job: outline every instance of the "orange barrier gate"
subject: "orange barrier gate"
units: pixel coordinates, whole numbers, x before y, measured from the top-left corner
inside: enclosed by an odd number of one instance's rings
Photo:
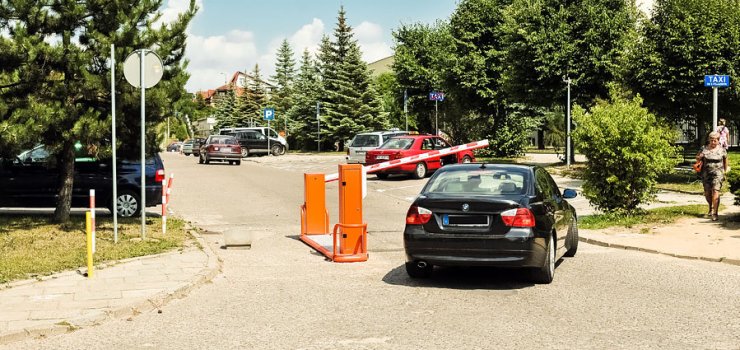
[[[333,231],[329,233],[329,218],[326,206],[324,174],[304,174],[304,181],[305,187],[304,198],[305,202],[301,207],[301,240],[305,243],[335,262],[359,262],[368,260],[367,247],[367,225],[362,222],[362,185],[363,169],[361,165],[339,165],[340,180],[339,197],[340,206],[339,210],[340,222],[335,225]]]

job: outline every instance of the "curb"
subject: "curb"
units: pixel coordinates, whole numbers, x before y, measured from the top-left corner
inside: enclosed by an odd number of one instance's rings
[[[51,336],[74,332],[79,329],[99,325],[108,320],[112,319],[131,318],[148,311],[159,309],[173,300],[184,298],[192,291],[216,277],[222,270],[223,262],[195,229],[190,228],[186,229],[196,240],[202,248],[201,250],[207,255],[207,265],[188,281],[173,289],[160,292],[146,300],[137,302],[131,305],[103,311],[69,320],[59,322],[49,325],[32,327],[0,335],[0,345],[30,339],[41,339]],[[136,260],[140,260],[163,256],[169,254],[180,254],[176,251],[153,255],[121,260],[103,266],[110,266]],[[15,286],[37,282],[39,280],[26,280],[9,284],[9,288]],[[70,271],[60,274],[64,276],[78,273],[75,271]],[[54,278],[52,276],[47,276],[43,280]]]
[[[690,260],[700,260],[707,261],[724,263],[737,266],[740,266],[740,260],[724,258],[712,258],[706,257],[685,255],[665,252],[652,249],[643,248],[623,245],[621,244],[610,243],[594,239],[581,236],[579,237],[579,241],[604,247],[619,249],[630,250],[661,255]]]

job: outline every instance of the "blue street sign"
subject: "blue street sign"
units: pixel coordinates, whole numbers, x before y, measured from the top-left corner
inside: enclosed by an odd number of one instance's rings
[[[444,101],[445,96],[445,92],[433,91],[429,93],[429,100],[434,101]]]
[[[730,83],[730,75],[704,75],[704,87],[729,87]]]
[[[275,112],[274,108],[265,108],[263,112],[264,120],[268,120],[269,121],[274,120],[275,116]]]

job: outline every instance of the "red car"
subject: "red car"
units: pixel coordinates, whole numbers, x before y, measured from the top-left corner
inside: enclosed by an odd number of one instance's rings
[[[431,135],[407,135],[395,137],[387,141],[377,149],[367,151],[365,161],[365,165],[370,165],[387,161],[411,156],[451,147],[445,140],[440,137]],[[474,155],[471,150],[467,150],[443,157],[427,159],[416,163],[411,163],[381,171],[375,173],[379,179],[385,179],[391,174],[409,174],[413,177],[419,179],[423,178],[431,172],[438,169],[445,164],[458,163],[469,163],[475,161]]]
[[[210,135],[203,145],[201,146],[199,154],[199,164],[208,164],[212,161],[227,161],[231,164],[241,165],[242,150],[240,145],[236,139],[232,136],[224,135]]]

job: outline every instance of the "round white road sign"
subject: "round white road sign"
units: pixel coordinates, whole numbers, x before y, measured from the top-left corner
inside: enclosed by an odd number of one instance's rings
[[[157,54],[147,49],[144,56],[144,88],[150,88],[156,85],[161,79],[163,75],[163,65],[161,60]],[[128,55],[123,65],[124,75],[128,82],[135,87],[140,87],[141,74],[140,69],[140,52],[137,50]]]

